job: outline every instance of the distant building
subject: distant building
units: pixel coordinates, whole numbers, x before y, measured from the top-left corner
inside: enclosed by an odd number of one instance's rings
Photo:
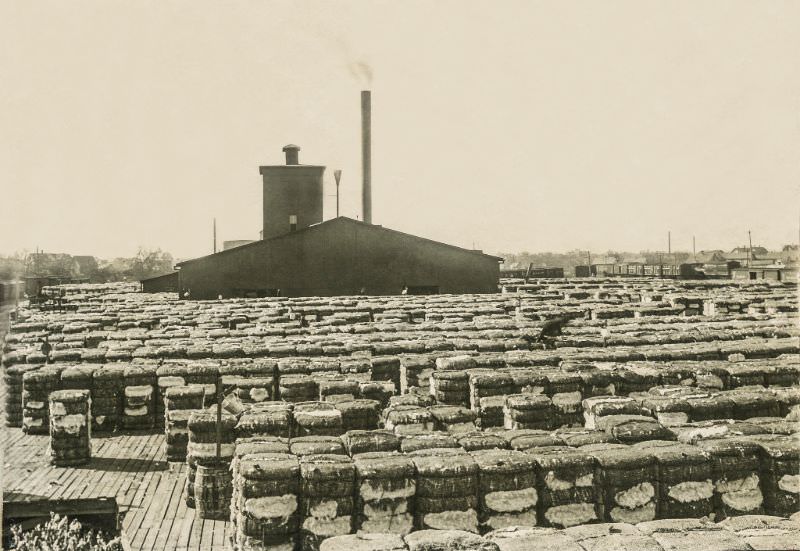
[[[228,250],[237,247],[249,244],[255,242],[255,240],[227,240],[223,242],[223,250]]]
[[[761,280],[784,281],[797,281],[798,277],[798,270],[797,266],[776,265],[752,265],[738,267],[731,270],[731,278],[735,280]]]

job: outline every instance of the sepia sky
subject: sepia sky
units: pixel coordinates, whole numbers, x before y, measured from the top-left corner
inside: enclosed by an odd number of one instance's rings
[[[360,217],[360,89],[373,90],[373,223],[487,252],[667,249],[667,230],[672,232],[672,250],[691,250],[693,234],[699,250],[743,245],[751,228],[754,243],[774,247],[798,240],[800,206],[800,2],[728,1],[408,1],[208,1],[37,0],[0,3],[0,254],[25,249],[109,257],[133,255],[139,246],[160,247],[183,259],[212,252],[212,218],[217,218],[219,240],[256,238],[261,227],[261,182],[258,165],[283,163],[282,145],[299,144],[301,163],[325,165],[326,219],[335,215],[333,169],[342,168],[342,215]]]

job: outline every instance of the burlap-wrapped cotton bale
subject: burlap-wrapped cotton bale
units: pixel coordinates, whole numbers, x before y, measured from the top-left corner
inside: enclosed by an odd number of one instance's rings
[[[435,365],[436,370],[443,370],[464,371],[470,369],[474,369],[478,367],[474,357],[469,355],[457,355],[453,356],[436,358]]]
[[[367,381],[359,383],[358,390],[358,394],[361,398],[373,400],[377,401],[380,405],[381,409],[385,408],[396,391],[394,383],[390,381]]]
[[[354,530],[366,532],[385,532],[403,535],[409,533],[413,527],[413,499],[416,492],[415,466],[409,457],[394,452],[373,452],[356,455],[353,460],[356,469],[355,490],[356,499]]]
[[[599,506],[600,495],[594,483],[595,462],[591,454],[570,448],[533,448],[527,452],[536,465],[537,483],[540,500],[541,521],[544,525],[562,528],[596,521],[601,518],[602,510]]]
[[[745,421],[735,421],[728,419],[721,420],[704,421],[689,423],[688,424],[669,428],[679,442],[694,444],[704,440],[710,440],[764,434],[765,430],[761,429],[758,425],[749,423]]]
[[[236,388],[234,392],[241,401],[246,404],[259,403],[271,400],[274,382],[272,378],[260,377],[239,378],[235,383]]]
[[[47,366],[40,369],[24,373],[23,378],[22,403],[23,416],[22,427],[24,432],[28,434],[48,434],[49,428],[48,400],[50,393],[59,390],[59,371]]]
[[[567,428],[560,428],[555,431],[554,435],[563,441],[565,445],[575,447],[592,444],[609,443],[618,443],[614,437],[608,433],[602,430],[573,427]]]
[[[562,439],[549,431],[536,429],[515,429],[499,431],[496,434],[506,439],[510,448],[519,451],[526,451],[535,448],[561,446],[565,446]]]
[[[492,370],[477,369],[469,372],[470,404],[470,408],[477,413],[481,415],[481,402],[483,398],[496,396],[500,396],[514,394],[514,382],[512,377],[508,374],[500,371]]]
[[[616,440],[622,443],[627,444],[649,440],[670,440],[674,438],[672,433],[665,427],[652,417],[640,415],[608,415],[599,418],[596,422],[596,427],[608,433]]]
[[[157,386],[157,366],[145,364],[133,364],[125,367],[124,376],[124,384],[126,388],[131,387],[149,386],[152,390],[150,397],[151,403],[149,407],[150,414],[155,420],[156,400],[157,396],[156,392]],[[136,423],[132,426],[125,425],[125,418],[129,416],[123,410],[123,426],[126,428],[136,428]],[[126,400],[125,409],[129,408]]]
[[[340,375],[330,376],[318,378],[319,398],[320,401],[326,401],[327,396],[336,395],[349,395],[355,398],[359,392],[359,382],[352,379],[348,379]]]
[[[409,394],[392,396],[389,400],[387,407],[402,406],[411,406],[428,407],[435,404],[436,402],[434,398],[428,391],[428,386],[424,387],[414,387]]]
[[[235,520],[237,544],[243,548],[260,549],[281,549],[287,551],[293,551],[301,519],[299,509],[300,466],[297,457],[288,454],[278,453],[258,453],[243,456],[238,462],[234,479],[234,491],[231,506],[231,513]]]
[[[427,356],[404,356],[399,360],[401,361],[400,370],[400,390],[401,394],[407,394],[411,388],[419,387],[427,385],[431,374],[435,368],[435,360]]]
[[[747,419],[753,417],[777,417],[780,412],[780,406],[776,397],[773,393],[765,389],[757,390],[750,390],[741,389],[725,393],[725,395],[733,404],[732,412],[734,419]]]
[[[309,376],[300,374],[294,374],[292,375],[281,375],[278,382],[279,398],[284,401],[295,403],[313,401],[317,399],[319,395],[319,391],[316,381]]]
[[[592,455],[595,460],[595,470],[594,479],[599,496],[600,518],[610,522],[641,522],[656,519],[656,471],[655,458],[645,450],[614,444],[599,444],[581,447],[577,449]]]
[[[407,551],[407,548],[403,540],[401,535],[384,532],[361,532],[361,533],[337,536],[324,540],[320,546],[320,551]]]
[[[187,450],[187,456],[192,456],[196,464],[216,464],[217,422],[217,413],[203,410],[194,412],[190,415],[187,425],[189,432],[189,440]],[[236,418],[223,412],[219,428],[220,448],[220,460],[230,462],[234,454],[236,435],[234,429],[236,422]]]
[[[156,388],[155,411],[156,421],[157,424],[165,419],[166,405],[166,392],[167,388],[179,386],[185,386],[185,381],[182,377],[176,376],[164,376],[162,377],[158,377]]]
[[[654,417],[664,426],[673,426],[685,424],[690,421],[690,403],[682,396],[649,396],[641,400],[641,406],[648,415]]]
[[[338,455],[312,455],[300,457],[301,483],[301,510],[304,516],[301,529],[302,550],[318,551],[320,543],[329,537],[351,533],[353,520],[355,468],[353,461],[348,456]]]
[[[435,430],[444,431],[454,433],[473,432],[476,428],[475,422],[477,417],[476,411],[459,406],[437,405],[429,408],[433,417]]]
[[[760,466],[760,447],[754,442],[744,437],[728,437],[697,441],[696,446],[708,453],[711,459],[714,494],[715,518],[720,520],[730,516],[746,514],[762,514],[764,510],[763,505],[764,497],[761,489]]]
[[[551,399],[545,395],[529,394],[516,394],[507,396],[504,408],[504,429],[534,429],[549,430],[553,428],[553,418],[554,412]]]
[[[619,394],[618,390],[621,385],[621,377],[618,370],[608,369],[599,369],[590,365],[587,369],[580,369],[578,373],[582,381],[582,387],[581,391],[584,398],[600,396],[610,396]]]
[[[420,450],[444,448],[460,448],[454,436],[448,433],[439,431],[427,432],[402,436],[400,444],[400,450],[404,453],[409,453]]]
[[[199,409],[203,409],[204,393],[204,387],[197,385],[187,385],[185,386],[174,386],[165,388],[165,404],[166,410],[176,410]]]
[[[745,541],[736,534],[710,523],[697,520],[679,519],[665,519],[637,524],[637,529],[641,532],[650,536],[664,549],[679,551],[693,551],[700,549],[711,551],[751,551]]]
[[[469,388],[469,377],[468,373],[464,371],[446,370],[436,370],[431,374],[430,381],[430,393],[435,398],[437,403],[449,405],[457,405],[467,407],[470,405]]]
[[[315,435],[330,436],[340,436],[344,431],[341,412],[332,404],[328,402],[308,401],[310,402],[295,403],[293,411],[293,417],[292,434],[295,436],[311,436]]]
[[[354,400],[345,400],[335,402],[335,408],[341,413],[342,426],[345,431],[352,430],[370,430],[377,429],[379,425],[381,411],[381,407],[379,401],[368,399],[356,399]]]
[[[298,456],[326,454],[343,455],[347,455],[344,445],[341,438],[333,436],[304,436],[300,437],[292,438],[289,445],[291,453]]]
[[[586,551],[562,531],[552,528],[521,526],[514,526],[491,531],[484,536],[486,540],[498,545],[500,551],[527,551],[535,549],[565,551]]]
[[[551,398],[553,409],[553,427],[582,427],[584,423],[582,404],[583,397],[580,391],[574,391],[572,392],[564,392],[553,394]]]
[[[71,466],[90,462],[91,455],[90,390],[65,390],[50,392],[49,399],[49,428],[50,440],[49,444],[50,460],[53,465],[60,466]]]
[[[77,365],[65,368],[60,375],[60,385],[61,389],[92,390],[93,375],[99,366],[89,365]]]
[[[416,451],[410,455],[416,470],[416,488],[415,525],[416,529],[461,530],[478,533],[477,499],[478,479],[478,465],[472,457],[461,449],[442,448]]]
[[[409,551],[501,551],[497,544],[468,531],[449,529],[425,529],[410,533],[404,538]]]
[[[140,386],[126,386],[124,390],[124,407],[122,421],[123,428],[130,430],[149,430],[154,428],[155,424],[154,399],[154,389],[152,385],[142,385]]]
[[[800,523],[782,517],[763,515],[744,515],[742,516],[730,517],[718,523],[717,526],[736,534],[754,551],[773,551],[777,550],[792,551],[800,551]]]
[[[461,433],[455,435],[458,445],[463,449],[468,452],[483,450],[504,449],[508,449],[509,445],[508,441],[500,435],[496,434],[492,434],[480,431]]]
[[[581,549],[588,551],[592,550],[627,551],[665,551],[651,536],[643,534],[631,524],[619,522],[612,523],[588,524],[575,526],[564,529],[564,533],[579,545]]]
[[[628,395],[635,392],[645,392],[651,388],[660,384],[660,374],[658,370],[646,365],[630,364],[621,369],[617,372],[620,378],[617,388],[617,392],[622,395]]]
[[[484,429],[494,427],[502,427],[504,424],[504,411],[506,394],[505,395],[492,396],[481,398],[479,404],[480,413],[475,423],[479,428]]]
[[[470,453],[478,465],[478,492],[480,529],[486,531],[512,526],[535,526],[537,522],[537,504],[540,498],[536,488],[536,465],[532,457],[526,453],[512,450],[483,450]]]
[[[657,518],[688,518],[713,517],[714,510],[712,465],[709,454],[695,446],[674,442],[655,440],[637,443],[634,447],[645,450],[655,458],[657,474],[656,481],[657,508]]]
[[[240,438],[258,436],[271,436],[287,438],[291,436],[292,420],[292,413],[290,404],[279,402],[262,402],[263,407],[249,409],[243,412],[239,418],[235,428],[236,436]],[[271,407],[266,407],[266,404],[275,404]]]
[[[791,387],[789,388],[774,388],[770,389],[775,396],[778,402],[780,410],[778,414],[782,417],[787,417],[792,410],[797,406],[800,405],[800,387]]]
[[[764,509],[767,514],[786,517],[800,510],[800,446],[796,436],[765,435],[751,438],[758,444],[761,452],[760,457],[761,486],[764,499]]]
[[[391,452],[400,450],[400,438],[391,431],[382,429],[374,430],[350,430],[340,437],[346,449],[347,454],[352,457],[357,454],[381,452]]]
[[[384,356],[380,357],[373,357],[369,360],[371,365],[370,372],[370,379],[374,381],[391,381],[398,390],[401,386],[400,368],[401,366],[400,358],[392,356]]]
[[[167,460],[171,462],[185,462],[189,438],[188,425],[188,420],[194,410],[168,410],[165,415],[165,430],[166,452]]]
[[[642,415],[645,413],[639,403],[632,398],[624,396],[596,396],[584,399],[582,405],[586,428],[593,429],[597,428],[597,420],[603,416],[612,415]]]
[[[743,361],[739,362],[733,362],[723,368],[728,374],[728,384],[727,389],[735,389],[741,387],[757,385],[760,386],[765,386],[764,370],[759,362],[750,362]]]
[[[384,411],[384,425],[386,429],[391,430],[398,435],[418,433],[433,430],[434,423],[432,415],[427,408],[413,405],[398,405],[396,406],[391,406]]]
[[[774,366],[774,371],[768,371],[764,373],[764,384],[768,387],[790,387],[800,385],[800,368],[796,364],[798,360],[796,356],[788,360],[796,362],[794,365],[791,363],[783,364],[778,364]]]

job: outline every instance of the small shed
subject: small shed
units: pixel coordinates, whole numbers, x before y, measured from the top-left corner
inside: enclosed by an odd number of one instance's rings
[[[170,273],[157,276],[140,280],[142,292],[149,293],[173,292],[177,293],[179,288],[179,276],[177,271],[175,271]]]

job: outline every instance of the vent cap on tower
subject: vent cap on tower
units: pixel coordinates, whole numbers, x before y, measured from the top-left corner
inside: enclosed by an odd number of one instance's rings
[[[299,146],[292,144],[288,144],[282,148],[282,151],[285,152],[286,158],[286,165],[299,165],[299,152],[301,148]]]

